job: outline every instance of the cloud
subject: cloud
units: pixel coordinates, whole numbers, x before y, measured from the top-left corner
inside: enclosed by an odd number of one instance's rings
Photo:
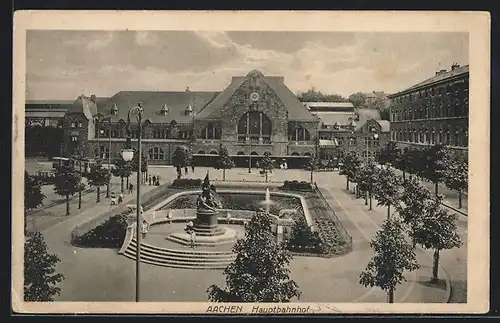
[[[29,99],[72,99],[83,91],[101,96],[110,96],[121,90],[183,90],[188,84],[192,90],[211,90],[220,91],[229,84],[232,76],[242,76],[254,69],[260,69],[264,74],[285,76],[285,82],[293,91],[306,90],[312,86],[326,93],[336,93],[346,96],[354,92],[380,90],[388,92],[398,91],[432,76],[438,67],[447,68],[455,61],[463,65],[468,63],[468,39],[466,34],[449,33],[341,33],[290,32],[148,31],[29,31],[27,36],[27,78]]]

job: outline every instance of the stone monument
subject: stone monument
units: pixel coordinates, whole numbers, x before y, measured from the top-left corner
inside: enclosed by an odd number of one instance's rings
[[[193,229],[198,236],[215,236],[224,234],[224,229],[218,225],[217,215],[218,217],[218,211],[222,206],[216,194],[214,186],[210,184],[208,171],[201,187],[201,192],[198,196],[196,204],[196,219],[194,223]]]

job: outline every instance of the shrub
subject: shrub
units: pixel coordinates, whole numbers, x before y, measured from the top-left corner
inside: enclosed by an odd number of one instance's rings
[[[306,221],[302,218],[295,220],[292,230],[292,234],[291,238],[287,243],[287,247],[290,251],[299,252],[306,252],[310,253],[323,254],[327,251],[322,247],[323,245],[317,232],[312,232]]]
[[[175,179],[172,183],[170,187],[175,188],[200,188],[202,183],[202,180],[200,179],[189,179],[184,178],[180,179]]]
[[[304,181],[300,181],[295,180],[291,181],[285,181],[283,186],[282,189],[296,191],[312,191],[313,189],[311,183]]]
[[[128,225],[127,218],[129,211],[125,211],[121,213],[113,216],[98,226],[82,235],[74,238],[72,242],[75,245],[80,247],[99,248],[119,248],[123,243]]]

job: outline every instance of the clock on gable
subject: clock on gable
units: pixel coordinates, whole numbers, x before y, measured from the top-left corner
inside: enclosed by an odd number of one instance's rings
[[[250,99],[254,102],[258,101],[259,99],[259,94],[256,92],[254,92],[250,94]]]

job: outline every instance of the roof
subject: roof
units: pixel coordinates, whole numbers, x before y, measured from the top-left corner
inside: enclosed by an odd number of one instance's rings
[[[325,125],[333,125],[337,122],[341,125],[346,125],[352,120],[350,119],[355,119],[356,117],[355,113],[344,113],[322,112],[316,112],[315,114],[320,118],[320,122]]]
[[[278,97],[287,109],[289,121],[316,121],[315,116],[298,100],[296,96],[284,83],[284,78],[280,76],[264,76],[260,71],[253,71],[244,77],[233,77],[231,83],[211,102],[195,117],[198,118],[204,118],[219,119],[221,116],[221,111],[223,106],[241,86],[245,81],[251,77],[257,77],[269,85],[272,91],[274,91]]]
[[[366,108],[362,109],[358,109],[357,112],[358,115],[360,120],[365,119],[372,119],[379,120],[381,119],[379,111],[376,109],[369,109]]]
[[[56,108],[59,106],[70,105],[75,101],[73,100],[25,100],[25,105],[33,106],[33,108],[44,108],[48,107],[48,108],[52,107]]]
[[[390,122],[386,120],[375,120],[381,127],[381,132],[389,132],[390,130]]]
[[[465,65],[465,66],[458,67],[449,71],[434,76],[414,85],[406,89],[392,95],[389,97],[393,97],[403,92],[411,91],[429,85],[440,82],[442,82],[450,78],[469,73],[469,65]]]
[[[97,114],[97,107],[95,103],[88,97],[84,95],[80,95],[73,103],[73,104],[69,106],[66,112],[67,113],[83,113],[86,117],[89,120],[93,118],[93,115]]]
[[[178,123],[191,123],[194,115],[209,103],[219,92],[199,92],[189,91],[171,92],[149,91],[121,91],[113,96],[104,104],[99,107],[99,113],[105,116],[111,115],[111,110],[116,103],[118,110],[117,114],[112,116],[112,122],[117,122],[121,119],[126,122],[128,113],[131,107],[137,106],[138,102],[142,102],[143,111],[143,120],[149,119],[154,123],[170,123],[173,119]],[[192,116],[186,115],[185,112],[190,104],[194,112]],[[162,115],[160,111],[166,103],[168,110],[167,115]],[[131,118],[131,123],[136,122],[136,118]]]
[[[64,118],[65,113],[67,109],[51,110],[46,109],[44,110],[29,110],[25,112],[25,117],[33,117],[52,118]]]
[[[354,112],[354,106],[352,103],[348,102],[303,102],[303,103],[311,112],[318,111],[335,111]]]

